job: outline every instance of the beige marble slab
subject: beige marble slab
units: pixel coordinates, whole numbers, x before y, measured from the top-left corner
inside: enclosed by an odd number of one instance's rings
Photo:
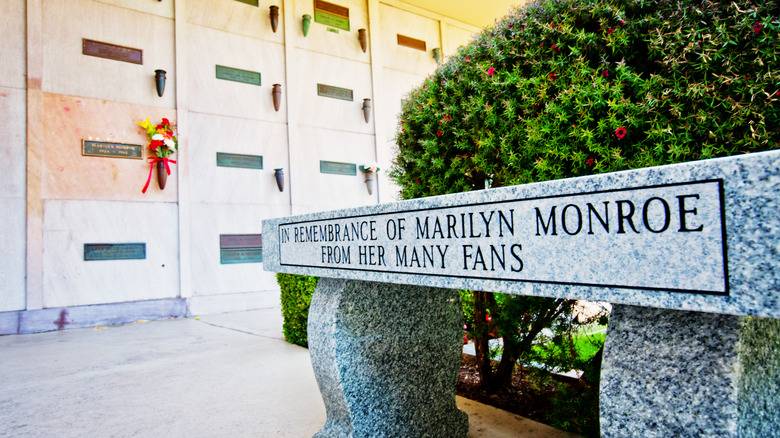
[[[187,0],[188,15],[187,19],[188,23],[217,30],[278,43],[283,43],[284,39],[284,2],[280,0],[260,1],[258,7],[235,0]],[[270,5],[279,6],[279,18],[277,30],[273,32],[270,19]]]
[[[208,202],[238,204],[255,204],[279,206],[288,206],[290,201],[289,192],[289,171],[286,124],[195,113],[190,113],[190,148],[191,198],[192,202]],[[216,156],[218,152],[223,153],[262,156],[263,169],[252,169],[229,167],[217,167]],[[287,175],[287,191],[279,192],[274,175],[274,168],[282,168]]]
[[[26,301],[26,289],[25,285],[26,269],[25,261],[26,247],[26,147],[26,93],[23,89],[0,87],[0,114],[4,114],[0,121],[0,130],[3,134],[3,139],[0,143],[0,203],[0,266],[0,312],[24,309]]]
[[[432,48],[441,47],[440,32],[440,26],[437,20],[432,19],[380,3],[379,9],[380,13],[381,33],[378,46],[383,52],[386,67],[417,74],[430,74],[437,66],[433,56]],[[397,36],[399,34],[427,42],[425,51],[399,45]]]
[[[361,0],[333,0],[329,2],[349,9],[349,30],[341,29],[315,21],[314,0],[299,1],[294,3],[295,33],[288,38],[288,42],[295,46],[306,50],[335,56],[369,64],[373,37],[369,30],[366,2]],[[358,38],[358,32],[360,28],[367,29],[368,47],[365,54],[362,50]],[[308,34],[304,38],[302,26],[304,13],[312,16]]]
[[[459,47],[467,45],[476,32],[471,30],[454,25],[445,23],[442,27],[442,31],[444,35],[443,50],[445,57],[451,55],[456,52]]]
[[[0,87],[0,115],[0,133],[2,133],[2,141],[0,141],[0,177],[0,198],[25,198],[26,133],[26,92],[22,89]]]
[[[382,68],[381,73],[382,82],[386,85],[380,88],[380,95],[379,104],[384,106],[384,114],[392,115],[381,120],[383,137],[377,139],[379,144],[377,161],[382,169],[390,169],[395,156],[395,136],[400,128],[400,113],[403,99],[407,97],[409,92],[424,81],[425,76],[404,72],[389,68]],[[379,179],[380,189],[380,203],[398,201],[400,188],[385,174],[385,178]]]
[[[261,263],[230,264],[220,264],[220,234],[261,234],[261,219],[289,215],[289,206],[271,206],[230,204],[196,203],[192,207],[193,220],[192,231],[193,296],[201,296],[278,290],[274,273],[263,271]]]
[[[155,183],[157,177],[153,175],[152,184],[145,195],[141,191],[148,177],[150,165],[144,160],[82,156],[82,140],[138,144],[144,147],[144,158],[148,157],[146,134],[134,121],[148,118],[158,124],[164,116],[175,122],[175,114],[173,110],[53,94],[44,94],[44,122],[42,126],[44,141],[42,198],[48,199],[132,200],[150,202],[177,202],[176,164],[171,166],[172,171],[162,192]]]
[[[126,8],[88,0],[47,0],[44,4],[43,30],[44,58],[43,91],[54,93],[168,108],[175,108],[175,90],[174,23],[171,19]],[[82,54],[82,42],[84,38],[106,43],[143,50],[143,64],[141,65]],[[167,71],[166,90],[162,98],[157,95],[154,78],[156,68]]]
[[[174,18],[174,1],[168,0],[147,1],[129,0],[96,0],[94,1],[109,5],[118,6],[124,8],[168,18]]]
[[[367,124],[362,111],[364,99],[369,98],[374,106],[371,79],[371,66],[363,63],[300,49],[295,49],[288,65],[293,72],[289,90],[289,105],[295,105],[294,112],[297,123],[313,127],[333,129],[366,134],[374,134],[374,123],[373,112]],[[353,100],[349,101],[318,95],[318,84],[352,90]]]
[[[0,26],[0,38],[3,42],[0,46],[0,86],[21,89],[25,88],[26,59],[25,44],[26,38],[25,29],[26,17],[25,0],[3,0],[0,4],[0,17],[2,17],[2,26]]]
[[[255,309],[277,309],[281,307],[280,295],[278,287],[274,290],[255,292],[236,293],[212,295],[201,295],[192,297],[188,299],[188,309],[193,316],[200,315],[212,315],[233,312],[240,312]]]
[[[278,122],[286,122],[286,106],[288,89],[285,83],[285,66],[284,47],[280,44],[252,38],[200,26],[189,26],[187,43],[189,53],[198,55],[190,57],[188,66],[189,84],[188,89],[190,110],[196,112]],[[260,86],[216,78],[216,65],[261,73],[261,82]],[[272,86],[275,82],[282,85],[282,104],[278,112],[273,109]],[[238,3],[231,0],[224,3]]]
[[[168,203],[108,202],[99,201],[48,200],[44,202],[44,249],[43,253],[44,283],[44,307],[56,307],[130,301],[175,297],[179,294],[177,205]],[[135,260],[83,261],[84,243],[146,243],[146,260]]]
[[[25,275],[26,271],[25,260],[25,250],[26,246],[25,233],[25,218],[26,202],[24,198],[0,198],[0,248],[0,286],[0,312],[24,309],[26,300]]]
[[[320,173],[320,160],[361,165],[369,165],[376,161],[374,146],[375,136],[316,128],[298,127],[300,144],[294,149],[301,152],[292,155],[291,174],[293,209],[294,214],[335,209],[372,204],[376,202],[376,191],[370,196],[367,190],[364,176],[358,168],[355,176]],[[382,169],[378,178],[384,178],[387,169]]]

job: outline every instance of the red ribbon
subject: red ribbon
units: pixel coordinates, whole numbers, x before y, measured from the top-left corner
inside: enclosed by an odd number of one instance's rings
[[[176,161],[171,159],[158,157],[148,157],[147,159],[150,165],[150,169],[148,178],[144,187],[142,190],[142,194],[146,192],[150,183],[152,177],[152,173],[156,163],[161,162],[165,164],[166,171],[169,176],[171,174],[170,170],[169,163],[176,163]]]

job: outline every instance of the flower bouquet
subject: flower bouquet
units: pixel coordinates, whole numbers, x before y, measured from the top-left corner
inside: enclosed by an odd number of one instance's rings
[[[373,162],[373,164],[359,166],[359,168],[364,174],[366,186],[369,194],[373,194],[375,183],[375,174],[380,170],[377,164]]]
[[[377,164],[373,163],[374,164],[367,165],[363,165],[359,166],[359,168],[362,172],[366,173],[373,172],[377,172],[380,170]]]
[[[150,165],[149,176],[141,193],[145,193],[150,183],[153,169],[157,166],[158,184],[161,190],[164,189],[167,178],[170,173],[169,163],[176,163],[176,161],[169,158],[173,153],[178,151],[178,145],[175,127],[167,118],[163,118],[160,124],[156,125],[152,124],[148,118],[143,121],[135,121],[138,125],[145,129],[149,141],[147,146],[154,156],[146,158]]]

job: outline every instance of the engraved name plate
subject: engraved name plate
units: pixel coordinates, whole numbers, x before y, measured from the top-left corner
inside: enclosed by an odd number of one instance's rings
[[[351,163],[347,163],[324,161],[320,161],[320,172],[328,174],[349,175],[357,175],[357,168],[356,164]]]
[[[261,73],[252,71],[239,69],[218,65],[216,65],[216,78],[226,80],[260,86],[261,84]]]
[[[142,50],[102,42],[86,39],[82,39],[82,53],[86,55],[137,64],[143,64]]]
[[[253,169],[263,169],[263,156],[237,154],[217,152],[216,157],[217,167],[229,167]]]
[[[220,258],[220,263],[223,264],[263,263],[262,248],[248,248],[246,249],[221,249]]]
[[[419,50],[426,51],[426,43],[425,41],[406,36],[397,33],[397,41],[398,45],[399,45]]]
[[[86,140],[82,140],[82,155],[87,156],[138,159],[142,159],[143,146],[139,145],[118,143],[101,142]]]
[[[262,247],[262,234],[222,234],[220,237],[220,248],[224,249],[235,248],[258,248]]]
[[[318,83],[317,86],[317,92],[319,96],[328,97],[343,100],[349,101],[353,101],[353,90],[349,89],[332,86]]]
[[[345,7],[321,0],[314,0],[314,21],[325,25],[330,26],[348,31],[350,30],[349,9]]]
[[[220,264],[226,264],[257,263],[262,263],[262,234],[225,234],[220,236]]]
[[[146,259],[146,243],[124,243],[118,244],[100,243],[98,244],[84,244],[84,261],[119,260]]]
[[[728,295],[722,180],[715,179],[615,189],[583,191],[462,203],[454,202],[391,212],[358,214],[351,212],[343,217],[310,220],[290,219],[279,227],[281,264],[338,270],[371,271],[404,276],[446,276],[451,278],[508,283],[533,283]],[[334,262],[329,252],[340,251],[341,262]],[[360,258],[371,245],[374,258]]]

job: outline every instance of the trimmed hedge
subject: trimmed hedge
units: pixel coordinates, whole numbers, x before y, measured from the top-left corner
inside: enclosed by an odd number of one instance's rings
[[[489,186],[503,186],[710,158],[779,148],[780,136],[780,53],[778,49],[780,8],[777,0],[748,2],[672,0],[562,0],[530,3],[519,8],[481,33],[456,53],[405,100],[397,132],[398,158],[391,175],[400,186],[403,199],[480,189]]]
[[[308,347],[307,331],[307,325],[308,313],[312,295],[320,278],[300,275],[277,273],[276,277],[281,289],[281,300],[283,319],[283,331],[286,341],[304,347]]]

